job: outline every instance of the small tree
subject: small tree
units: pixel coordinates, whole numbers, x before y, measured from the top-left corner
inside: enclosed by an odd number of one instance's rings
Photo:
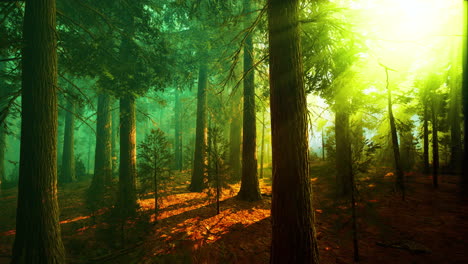
[[[155,205],[155,222],[157,221],[159,205],[158,206],[159,193],[164,183],[169,178],[171,162],[173,157],[170,151],[169,144],[163,131],[159,129],[153,129],[146,137],[139,147],[140,151],[139,156],[140,160],[139,164],[140,168],[140,178],[143,188],[151,186],[151,180],[153,186]]]
[[[208,133],[208,143],[207,150],[208,160],[207,169],[208,175],[206,184],[209,196],[213,198],[213,193],[216,197],[216,201],[217,215],[220,211],[220,197],[222,188],[228,188],[226,174],[227,176],[229,168],[226,163],[228,144],[223,137],[222,130],[218,127],[214,126],[209,128]]]

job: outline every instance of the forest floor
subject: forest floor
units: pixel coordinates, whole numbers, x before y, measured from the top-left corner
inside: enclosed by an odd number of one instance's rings
[[[91,215],[85,203],[85,193],[90,181],[67,184],[59,189],[60,217],[63,237],[69,263],[254,263],[269,263],[269,254],[271,234],[270,212],[271,196],[271,181],[268,177],[260,180],[263,199],[257,202],[242,202],[235,198],[239,185],[234,185],[223,193],[220,214],[216,214],[213,198],[206,193],[191,193],[187,191],[189,176],[186,172],[175,175],[162,201],[157,223],[154,223],[154,201],[150,194],[140,197],[141,210],[137,217],[124,225],[112,218],[112,210],[102,208]],[[431,177],[413,173],[407,175],[407,194],[404,202],[401,195],[392,191],[395,178],[388,168],[380,168],[357,180],[359,192],[357,205],[360,263],[425,263],[468,263],[468,204],[462,204],[457,196],[458,176],[441,175],[439,189],[433,190]],[[333,172],[323,163],[312,165],[311,172],[313,185],[317,233],[321,263],[353,263],[353,249],[349,203],[336,201],[333,194]],[[16,189],[4,190],[0,203],[0,264],[9,263],[15,232]]]

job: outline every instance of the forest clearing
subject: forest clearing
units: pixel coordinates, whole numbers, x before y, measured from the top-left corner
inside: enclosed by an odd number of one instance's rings
[[[84,207],[85,190],[90,182],[66,185],[58,201],[63,211],[60,218],[65,247],[69,248],[68,263],[256,263],[269,263],[269,251],[271,236],[270,218],[271,174],[259,182],[263,199],[255,203],[236,201],[234,196],[240,185],[233,185],[231,190],[224,190],[221,205],[221,213],[217,215],[213,200],[204,193],[192,193],[183,188],[176,188],[184,185],[190,179],[187,173],[175,176],[174,185],[168,188],[167,195],[163,200],[158,222],[154,225],[154,201],[145,194],[140,200],[142,223],[137,226],[128,224],[127,237],[122,247],[120,229],[108,221],[108,211],[96,216],[97,223]],[[385,177],[387,169],[382,168],[369,179],[360,181],[359,218],[359,246],[361,250],[361,263],[467,263],[465,238],[468,234],[468,206],[461,204],[457,196],[458,178],[452,175],[442,175],[439,190],[433,190],[430,177],[415,173],[408,177],[408,196],[405,202],[392,190],[393,176]],[[349,206],[338,209],[336,204],[331,203],[327,196],[332,194],[330,183],[332,179],[325,176],[311,179],[318,190],[314,200],[321,263],[352,263],[352,247]],[[0,205],[8,214],[2,214],[0,220],[4,225],[0,231],[0,263],[9,263],[10,248],[14,235],[14,214],[16,190],[9,190],[1,200]],[[320,163],[311,167],[317,175],[327,175],[326,165]]]
[[[279,264],[362,263],[377,264],[404,263],[468,263],[468,50],[468,0],[43,0],[0,0],[0,264],[131,263],[204,263]]]

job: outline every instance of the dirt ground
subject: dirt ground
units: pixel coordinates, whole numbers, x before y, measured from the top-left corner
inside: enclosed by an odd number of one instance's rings
[[[69,263],[269,263],[269,254],[271,234],[270,216],[271,182],[268,178],[261,180],[262,201],[252,203],[239,201],[235,197],[240,185],[233,185],[231,190],[224,190],[219,214],[216,214],[213,197],[205,193],[186,192],[189,174],[176,175],[162,202],[157,222],[154,221],[154,201],[149,193],[141,198],[139,216],[123,225],[112,220],[112,208],[102,208],[92,215],[86,206],[84,196],[90,181],[74,183],[61,187],[59,191],[62,233]],[[458,176],[441,175],[439,188],[434,190],[431,177],[415,173],[407,173],[407,194],[404,201],[399,193],[393,192],[394,175],[384,168],[379,168],[367,176],[358,178],[358,195],[357,205],[360,263],[376,263],[383,264],[406,263],[410,264],[423,263],[468,263],[468,245],[465,241],[468,236],[468,205],[461,203],[458,194]],[[321,263],[353,263],[353,250],[349,202],[335,201],[332,187],[332,173],[319,166],[313,166],[311,172],[313,184],[317,234],[320,252]],[[0,264],[9,263],[15,230],[16,189],[5,190],[0,200]]]

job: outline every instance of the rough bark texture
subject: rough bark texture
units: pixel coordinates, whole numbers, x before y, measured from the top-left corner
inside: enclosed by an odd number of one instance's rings
[[[425,103],[424,107],[424,111],[423,130],[423,145],[424,143],[423,150],[423,173],[425,174],[429,174],[429,137],[428,118],[429,120],[427,106]]]
[[[351,193],[352,189],[352,185],[351,178],[352,180],[351,151],[351,145],[349,135],[349,114],[344,107],[343,107],[338,104],[343,104],[346,102],[336,102],[335,123],[336,151],[336,170],[337,174],[336,177],[337,197],[348,197]]]
[[[122,212],[123,216],[132,216],[137,208],[136,183],[136,126],[135,103],[135,97],[127,96],[120,99],[120,152],[119,175],[119,205]]]
[[[110,184],[112,176],[111,135],[112,131],[111,106],[111,99],[109,95],[103,93],[98,96],[97,123],[95,154],[94,176],[90,187],[93,193],[103,193],[106,185]]]
[[[199,71],[198,85],[197,104],[196,136],[195,141],[195,150],[193,168],[190,187],[189,185],[189,190],[193,192],[201,192],[204,187],[205,169],[206,163],[207,133],[206,117],[207,105],[206,95],[207,81],[207,66],[201,63]]]
[[[19,183],[18,188],[18,202],[16,220],[16,235],[13,250],[12,263],[43,264],[65,263],[65,254],[61,236],[59,221],[59,212],[57,196],[57,102],[56,87],[57,83],[56,24],[56,9],[55,0],[37,0],[35,1],[26,1],[24,18],[22,64],[22,112]]]
[[[240,180],[242,171],[241,170],[241,156],[242,134],[242,101],[240,89],[236,89],[238,90],[233,94],[232,99],[232,112],[230,126],[230,132],[229,155],[229,162],[234,181],[235,180]]]
[[[244,87],[243,130],[242,153],[242,174],[240,191],[239,191],[238,196],[241,200],[252,201],[256,201],[261,199],[257,170],[256,136],[256,123],[255,100],[255,85],[254,81],[253,54],[253,45],[252,36],[253,32],[250,32],[245,41],[244,48]],[[247,12],[251,12],[250,1],[244,1],[244,8]]]
[[[181,108],[180,95],[179,96],[180,92],[177,88],[175,91],[175,107],[174,105],[175,113],[175,147],[175,154],[174,152],[175,158],[175,169],[181,171],[182,169],[182,141],[181,120],[181,111],[180,113]]]
[[[71,182],[76,180],[75,169],[74,143],[74,123],[75,115],[74,117],[75,107],[75,103],[70,99],[67,104],[67,111],[65,117],[64,139],[62,155],[62,163],[60,179],[61,182],[66,183]]]
[[[309,177],[306,99],[304,87],[298,15],[299,4],[298,0],[285,1],[281,0],[270,0],[268,5],[270,76],[270,90],[273,164],[272,207],[271,211],[272,229],[271,263],[319,263],[318,252],[314,223],[314,212],[312,204],[312,189]]]

